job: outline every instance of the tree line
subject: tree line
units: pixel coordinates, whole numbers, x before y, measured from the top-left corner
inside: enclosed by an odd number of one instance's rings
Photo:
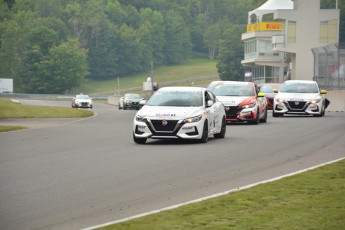
[[[241,34],[245,32],[248,12],[263,4],[267,0],[85,0],[0,0],[0,78],[14,78],[15,92],[36,93],[63,93],[81,85],[86,78],[99,80],[106,79],[112,79],[149,70],[153,62],[155,66],[180,64],[197,53],[212,59],[218,59],[218,71],[222,79],[238,80],[243,74],[243,69],[240,62],[243,57],[243,45],[241,41]]]

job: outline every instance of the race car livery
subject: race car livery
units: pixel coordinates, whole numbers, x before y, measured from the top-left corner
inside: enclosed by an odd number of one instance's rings
[[[224,107],[208,89],[200,87],[164,87],[155,92],[144,106],[139,110],[135,116],[133,124],[133,138],[136,143],[144,144],[148,138],[155,139],[195,139],[202,143],[207,142],[210,135],[212,135],[216,138],[224,138],[226,131],[226,124]]]
[[[264,93],[258,93],[258,88],[256,84],[252,82],[225,81],[220,81],[222,82],[217,82],[212,91],[219,101],[221,101],[224,105],[225,110],[226,114],[226,119],[228,123],[233,122],[247,121],[247,122],[255,124],[259,124],[261,120],[261,122],[267,122],[267,102]]]
[[[325,90],[320,90],[317,82],[309,80],[289,80],[284,82],[274,100],[273,117],[283,116],[285,114],[324,116],[325,114],[325,110],[330,102],[324,95],[328,92]]]

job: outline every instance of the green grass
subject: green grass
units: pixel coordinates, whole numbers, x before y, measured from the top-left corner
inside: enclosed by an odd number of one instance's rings
[[[65,107],[47,106],[39,106],[27,105],[15,102],[8,99],[0,99],[0,119],[5,118],[69,118],[88,117],[93,115],[93,112],[88,110],[82,110],[69,108]],[[20,126],[0,126],[0,132],[3,132],[17,130],[25,128]]]
[[[183,230],[196,229],[216,229],[225,230],[232,229],[236,230],[249,229],[279,229],[283,230],[298,229],[308,229],[333,230],[344,229],[345,223],[345,160],[316,169],[297,175],[285,178],[278,181],[260,185],[255,187],[197,203],[182,206],[176,209],[166,211],[106,227],[101,229],[111,230],[126,229],[126,230],[147,229],[153,230],[157,229],[179,229]]]
[[[8,99],[0,99],[0,118],[68,118],[87,117],[92,116],[94,112],[87,110],[82,110],[69,108],[65,107],[49,106],[36,106],[23,104],[12,101]]]
[[[178,80],[182,80],[200,78],[208,77],[213,76],[218,76],[216,65],[217,63],[216,61],[212,61],[205,59],[191,59],[184,64],[175,66],[165,66],[154,68],[153,74],[155,83],[156,81],[159,84],[163,82],[169,82]],[[150,74],[150,70],[146,73],[143,73],[130,76],[123,77],[119,77],[120,88],[118,84],[117,76],[114,76],[114,79],[108,80],[88,80],[83,86],[73,90],[74,94],[82,92],[88,94],[100,93],[126,89],[134,87],[142,87],[143,83],[147,78]]]
[[[0,126],[0,132],[4,132],[13,131],[27,129],[27,127],[21,126]]]

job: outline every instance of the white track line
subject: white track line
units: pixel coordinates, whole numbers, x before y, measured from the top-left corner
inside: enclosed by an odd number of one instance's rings
[[[282,179],[283,178],[295,175],[320,167],[340,161],[345,159],[345,157],[338,159],[328,162],[304,169],[287,174],[277,177],[266,180],[241,187],[223,192],[212,195],[197,199],[182,203],[171,206],[164,208],[140,214],[125,218],[117,220],[94,226],[82,229],[83,230],[93,230],[98,228],[105,227],[110,225],[119,223],[146,216],[164,211],[173,209],[186,205],[199,202],[213,198],[229,194],[229,193],[236,192],[238,191],[247,189],[258,185],[267,183]]]

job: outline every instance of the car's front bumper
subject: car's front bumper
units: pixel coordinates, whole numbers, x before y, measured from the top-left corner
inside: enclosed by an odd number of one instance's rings
[[[124,107],[126,108],[133,109],[139,109],[140,108],[139,103],[140,102],[126,102],[128,103],[124,103]]]
[[[84,102],[80,102],[82,103],[76,103],[75,106],[79,108],[92,108],[92,103]]]
[[[251,121],[256,120],[257,118],[257,106],[256,106],[252,108],[243,109],[241,106],[225,106],[226,120],[228,123],[232,122]]]
[[[140,138],[163,139],[175,139],[179,138],[184,139],[201,139],[204,121],[202,118],[199,122],[188,123],[184,123],[183,120],[171,120],[157,119],[151,120],[147,119],[145,122],[141,121],[134,120],[133,128],[135,137]],[[167,124],[163,125],[164,122],[167,122]]]
[[[312,104],[308,102],[298,101],[286,101],[283,103],[275,103],[274,106],[274,113],[279,114],[292,114],[311,115],[320,115],[322,112],[322,102],[318,103]]]

